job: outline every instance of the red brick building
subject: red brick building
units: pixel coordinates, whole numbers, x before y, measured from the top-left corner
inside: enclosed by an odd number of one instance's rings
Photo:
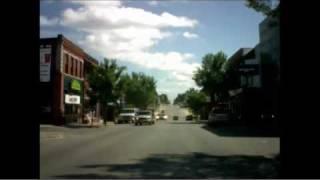
[[[95,59],[90,56],[74,43],[66,38],[62,35],[58,35],[58,38],[46,38],[40,39],[40,91],[41,123],[60,124],[64,124],[68,122],[81,122],[83,118],[84,108],[85,103],[88,99],[85,93],[89,87],[86,79],[87,71],[97,65],[98,63]]]

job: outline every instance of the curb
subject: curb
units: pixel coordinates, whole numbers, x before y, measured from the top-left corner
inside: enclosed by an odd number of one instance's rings
[[[63,139],[64,137],[62,133],[50,132],[42,132],[44,133],[40,133],[40,139],[44,140],[59,139]]]

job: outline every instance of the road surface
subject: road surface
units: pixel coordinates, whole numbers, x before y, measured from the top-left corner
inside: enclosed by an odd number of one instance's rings
[[[155,125],[137,126],[126,124],[117,125],[99,128],[75,128],[73,129],[63,128],[52,130],[63,135],[63,138],[54,139],[46,138],[40,138],[40,177],[43,178],[277,178],[277,162],[271,158],[279,152],[279,138],[271,137],[235,136],[221,135],[213,130],[209,130],[204,124],[199,124],[182,120],[176,121],[169,120],[167,121],[158,121]],[[171,116],[178,111],[172,111],[169,116]],[[177,113],[181,115],[185,113]]]

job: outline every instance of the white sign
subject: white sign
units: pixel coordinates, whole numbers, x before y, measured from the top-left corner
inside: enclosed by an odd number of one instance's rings
[[[40,82],[49,82],[50,80],[50,75],[51,59],[51,48],[40,48]]]
[[[74,95],[70,95],[66,94],[65,97],[65,103],[68,104],[80,104],[80,96]]]

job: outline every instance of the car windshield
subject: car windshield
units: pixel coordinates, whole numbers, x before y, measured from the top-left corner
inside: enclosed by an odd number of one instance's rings
[[[126,110],[121,110],[120,114],[121,113],[134,113],[135,111],[131,109],[124,109]]]
[[[141,111],[137,113],[139,114],[137,115],[151,115],[151,112],[147,111]]]

